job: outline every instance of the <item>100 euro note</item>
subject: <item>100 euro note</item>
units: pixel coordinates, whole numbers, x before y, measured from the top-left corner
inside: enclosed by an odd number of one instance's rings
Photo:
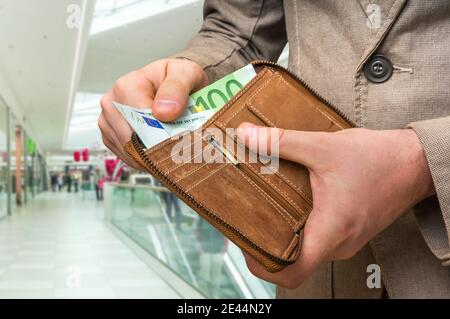
[[[140,109],[114,102],[114,106],[118,109],[139,137],[145,146],[149,148],[167,139],[187,131],[194,130],[202,126],[213,114],[219,110],[248,83],[256,76],[256,72],[251,64],[228,75],[195,93],[190,96],[185,111],[182,116],[172,122],[162,122],[156,119],[152,114],[150,109]]]

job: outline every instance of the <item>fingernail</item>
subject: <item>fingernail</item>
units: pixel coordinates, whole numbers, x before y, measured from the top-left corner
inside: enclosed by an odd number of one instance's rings
[[[155,105],[158,109],[158,111],[167,112],[165,111],[170,111],[177,107],[178,103],[176,101],[164,99],[159,99],[155,101]]]

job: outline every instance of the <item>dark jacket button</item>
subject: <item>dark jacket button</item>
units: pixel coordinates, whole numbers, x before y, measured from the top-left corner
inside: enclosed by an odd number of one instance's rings
[[[392,76],[393,70],[393,66],[390,60],[383,55],[379,54],[376,54],[369,59],[364,66],[364,73],[368,80],[374,83],[382,83],[388,80]]]

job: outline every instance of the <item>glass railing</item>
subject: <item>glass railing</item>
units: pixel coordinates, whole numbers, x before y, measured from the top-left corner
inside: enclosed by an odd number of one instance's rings
[[[239,249],[172,194],[162,187],[113,184],[108,184],[106,190],[105,198],[110,222],[152,255],[157,258],[207,298],[275,298],[275,287],[253,276],[246,267],[243,255]]]

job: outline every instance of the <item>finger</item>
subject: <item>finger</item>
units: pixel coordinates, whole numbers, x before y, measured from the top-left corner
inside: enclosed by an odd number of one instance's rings
[[[153,99],[156,93],[153,76],[156,76],[152,73],[148,73],[145,69],[139,69],[141,70],[134,71],[118,79],[114,85],[110,97],[114,96],[114,101],[138,108],[151,108],[153,104]],[[153,72],[157,73],[159,72],[155,71]]]
[[[107,133],[108,137],[116,144],[123,145],[129,141],[130,141],[133,131],[120,112],[116,109],[112,103],[113,101],[113,96],[112,92],[109,92],[102,98],[101,103],[102,113],[99,119],[108,124],[103,126],[110,128]]]
[[[305,235],[299,256],[296,262],[280,271],[275,273],[270,273],[252,257],[244,253],[245,260],[250,271],[256,276],[264,280],[274,283],[283,287],[292,289],[297,287],[316,271],[319,266],[325,261],[325,250],[321,248],[322,244],[313,237],[315,236],[307,236]]]
[[[328,156],[328,152],[330,148],[331,133],[312,132],[298,131],[256,126],[250,123],[242,123],[237,130],[237,137],[251,150],[265,156],[271,156],[278,157],[303,164],[311,168],[316,167],[329,160]]]
[[[115,135],[114,130],[110,127],[102,113],[99,118],[99,127],[102,134],[103,144],[115,154],[124,162],[131,167],[140,170],[144,169],[135,161],[124,151],[122,146]]]
[[[126,153],[122,151],[110,140],[105,136],[103,136],[103,144],[122,160],[122,162],[123,162],[129,166],[138,170],[143,170],[141,166],[136,162],[132,159]]]
[[[133,160],[125,153],[119,150],[115,144],[106,137],[104,136],[102,137],[104,145],[109,149],[116,155],[128,166],[138,170],[142,171],[144,170],[138,163]]]
[[[160,85],[156,94],[152,111],[155,117],[162,121],[173,121],[183,113],[188,101],[189,95],[192,91],[196,90],[205,85],[207,82],[206,76],[201,68],[190,61],[176,60],[168,63],[166,76]]]

